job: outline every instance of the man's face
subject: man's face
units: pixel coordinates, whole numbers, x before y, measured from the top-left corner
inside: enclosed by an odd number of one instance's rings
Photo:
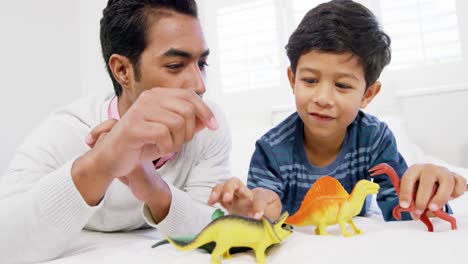
[[[298,62],[295,74],[290,80],[295,97],[297,110],[305,125],[306,133],[316,138],[339,138],[344,135],[349,124],[351,124],[355,118],[359,109],[363,106],[363,100],[366,88],[366,83],[363,68],[358,59],[350,53],[337,54],[333,53],[320,52],[313,50],[301,56]]]
[[[156,87],[171,88],[178,88],[191,89],[201,96],[205,91],[205,68],[208,55],[208,50],[200,24],[198,19],[190,16],[174,12],[169,16],[163,16],[154,22],[147,34],[147,38],[148,42],[147,46],[140,56],[139,71],[140,75],[138,81],[134,77],[128,91],[124,91],[131,102],[134,102],[138,96],[142,91]]]

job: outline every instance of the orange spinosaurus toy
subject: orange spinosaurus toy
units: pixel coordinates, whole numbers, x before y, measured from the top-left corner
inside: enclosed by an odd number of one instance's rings
[[[361,230],[357,228],[352,218],[360,213],[366,197],[368,195],[377,193],[379,189],[379,185],[367,180],[360,180],[355,186],[351,194],[346,191],[338,180],[330,176],[324,176],[315,182],[308,191],[304,198],[298,211],[293,215],[286,219],[287,224],[299,226],[312,225],[316,226],[315,234],[320,235],[328,235],[326,230],[327,226],[336,224],[338,223],[342,234],[346,237],[354,235],[346,229],[346,224],[349,224],[355,234],[362,234]]]

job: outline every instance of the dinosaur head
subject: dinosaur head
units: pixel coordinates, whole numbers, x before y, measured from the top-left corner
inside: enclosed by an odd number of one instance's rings
[[[355,186],[353,190],[354,193],[357,194],[365,196],[372,194],[377,194],[379,190],[380,186],[376,183],[366,180],[360,180]]]
[[[284,223],[286,220],[288,216],[288,212],[284,212],[279,218],[277,222],[274,224],[273,228],[278,237],[279,237],[280,241],[282,241],[292,234],[292,227],[289,225]]]

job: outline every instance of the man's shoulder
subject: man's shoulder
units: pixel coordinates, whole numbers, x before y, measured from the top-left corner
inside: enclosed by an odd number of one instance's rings
[[[289,116],[284,120],[274,127],[265,133],[258,141],[264,142],[270,146],[273,147],[285,144],[288,144],[294,141],[296,132],[298,127],[302,124],[302,121],[297,113],[297,111]]]
[[[52,112],[49,118],[56,119],[77,120],[87,125],[88,126],[93,127],[98,124],[105,120],[102,118],[106,118],[107,108],[111,98],[114,96],[114,92],[106,92],[102,93],[97,93],[83,96],[68,104],[60,107]]]

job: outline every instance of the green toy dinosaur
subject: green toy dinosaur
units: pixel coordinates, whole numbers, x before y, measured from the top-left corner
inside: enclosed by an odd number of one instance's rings
[[[266,263],[265,250],[271,246],[282,241],[292,233],[290,226],[283,224],[288,216],[286,211],[275,224],[271,223],[267,218],[263,217],[262,221],[235,215],[220,216],[214,220],[208,225],[193,239],[188,241],[187,237],[169,238],[166,240],[180,250],[189,250],[197,248],[202,248],[212,254],[211,263],[216,264],[221,263],[220,258],[222,256],[228,258],[234,253],[244,251],[247,249],[253,249],[256,255],[257,263]],[[162,241],[154,245],[153,247],[167,243],[168,242]]]

